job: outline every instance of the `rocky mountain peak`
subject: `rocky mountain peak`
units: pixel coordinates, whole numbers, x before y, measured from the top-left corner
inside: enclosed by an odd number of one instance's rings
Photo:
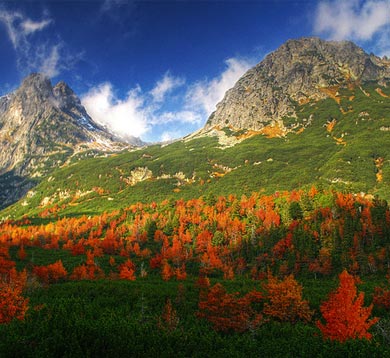
[[[39,73],[33,73],[28,76],[23,80],[21,85],[17,91],[17,96],[22,96],[24,95],[27,100],[34,97],[40,97],[41,99],[45,99],[53,96],[52,85],[50,79],[44,75]]]
[[[27,178],[44,176],[55,168],[65,163],[69,158],[86,150],[90,150],[98,152],[120,150],[128,145],[118,142],[118,140],[92,120],[82,105],[80,100],[70,87],[63,81],[53,87],[50,80],[42,74],[34,73],[25,78],[19,88],[9,95],[0,98],[0,143],[2,150],[0,154],[0,202],[6,203],[18,198],[30,186],[22,184]],[[2,177],[7,182],[6,186],[2,181]]]
[[[73,91],[65,82],[61,81],[53,87],[53,92],[56,98],[60,100],[61,100],[62,104],[66,106],[72,103],[73,104],[74,103],[81,104],[81,102],[77,95],[73,92]]]
[[[215,112],[211,114],[205,127],[206,130],[215,127],[232,127],[238,129],[244,129],[261,130],[266,125],[273,121],[279,121],[286,117],[296,117],[296,107],[302,104],[326,98],[337,89],[351,85],[358,85],[370,81],[375,81],[383,85],[390,81],[390,63],[384,59],[365,53],[363,49],[348,41],[325,41],[318,38],[303,38],[296,40],[289,40],[241,77],[233,88],[227,91],[223,100],[218,104]]]
[[[32,73],[25,78],[24,78],[21,84],[20,88],[34,88],[38,90],[42,90],[41,89],[46,87],[51,88],[51,82],[49,78],[45,75],[41,73]]]

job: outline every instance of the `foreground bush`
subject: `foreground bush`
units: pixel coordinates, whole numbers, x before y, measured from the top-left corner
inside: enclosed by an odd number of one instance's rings
[[[27,276],[26,271],[19,273],[13,268],[7,275],[4,274],[0,280],[0,323],[9,323],[14,319],[23,320],[25,316],[26,312],[28,308],[28,299],[23,297],[22,293],[26,283]]]
[[[260,325],[263,320],[263,316],[254,309],[252,304],[262,300],[262,294],[256,291],[252,291],[242,297],[238,297],[238,293],[228,294],[222,284],[216,283],[205,295],[201,295],[201,299],[199,305],[198,317],[205,318],[211,323],[216,331],[229,332],[229,331],[242,332]]]

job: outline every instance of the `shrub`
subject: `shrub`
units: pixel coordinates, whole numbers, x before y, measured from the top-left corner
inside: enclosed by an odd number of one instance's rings
[[[313,313],[310,309],[308,302],[302,299],[302,286],[294,279],[293,275],[289,275],[282,280],[279,280],[271,274],[269,274],[267,283],[262,285],[266,292],[265,297],[267,301],[264,305],[263,313],[280,321],[287,321],[293,323],[299,320],[306,321],[310,321]]]
[[[261,324],[263,320],[263,316],[254,309],[252,305],[254,303],[262,300],[262,294],[256,291],[252,291],[242,297],[238,297],[238,293],[228,294],[222,284],[216,283],[207,293],[200,296],[198,316],[199,317],[207,319],[213,326],[216,331],[226,332],[230,331],[241,332],[254,328]]]

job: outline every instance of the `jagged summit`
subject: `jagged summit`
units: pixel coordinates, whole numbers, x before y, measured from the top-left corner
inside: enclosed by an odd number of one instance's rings
[[[52,94],[52,86],[51,82],[49,78],[43,74],[39,73],[32,73],[23,80],[21,85],[18,90],[19,93],[24,93],[30,96],[38,96],[42,98],[49,98]]]
[[[53,147],[65,145],[76,145],[83,142],[92,143],[98,141],[102,144],[100,149],[108,149],[116,139],[110,134],[93,122],[82,105],[79,99],[65,83],[61,82],[54,87],[46,76],[38,73],[33,73],[24,79],[20,87],[10,95],[3,98],[0,108],[0,139],[3,149],[0,155],[0,174],[15,168],[20,175],[32,171],[28,168],[30,156],[42,155],[53,151]]]
[[[241,77],[233,88],[227,91],[223,100],[218,104],[215,112],[211,114],[205,126],[206,130],[215,127],[230,127],[238,129],[244,129],[261,130],[266,125],[273,121],[279,121],[286,117],[296,117],[297,106],[329,97],[340,88],[351,86],[358,86],[366,82],[373,81],[383,85],[390,81],[390,61],[368,54],[362,49],[350,41],[325,41],[318,38],[303,38],[296,40],[289,40]]]
[[[60,82],[53,87],[50,80],[41,73],[33,73],[24,79],[20,87],[12,93],[0,98],[0,142],[2,150],[0,152],[0,189],[5,197],[0,197],[1,201],[7,202],[7,198],[17,196],[22,192],[13,186],[13,181],[7,173],[12,173],[12,178],[24,178],[39,177],[45,175],[53,169],[64,164],[71,157],[86,150],[103,151],[114,151],[124,148],[127,144],[122,143],[105,129],[94,122],[81,104],[80,100],[69,86],[64,82]],[[2,181],[4,175],[8,184],[4,187]],[[12,186],[7,186],[10,182]]]
[[[134,151],[124,151],[111,157],[85,161],[83,152],[68,154],[79,144],[63,143],[51,139],[59,130],[50,130],[53,119],[55,128],[69,128],[61,135],[62,141],[76,136],[66,136],[76,128],[87,127],[80,124],[83,109],[71,90],[63,83],[57,84],[41,103],[40,114],[34,117],[37,123],[30,128],[41,128],[37,136],[41,142],[31,141],[30,147],[35,151],[49,148],[36,159],[30,156],[22,163],[30,163],[32,174],[43,173],[46,167],[64,163],[63,155],[73,163],[51,172],[19,202],[5,211],[6,215],[34,215],[44,210],[65,205],[65,213],[87,208],[90,213],[110,206],[118,209],[129,203],[157,201],[169,198],[209,198],[232,194],[238,197],[259,191],[269,193],[317,187],[346,191],[362,195],[379,195],[389,200],[390,184],[390,80],[389,61],[366,53],[352,42],[327,42],[313,37],[287,42],[244,75],[226,95],[207,125],[209,129],[202,130],[172,144],[154,145]],[[17,111],[21,99],[11,99],[14,94],[0,101],[0,108]],[[52,146],[43,145],[49,137]],[[45,80],[36,86],[44,86]],[[23,106],[25,113],[30,107]],[[92,129],[89,134],[99,132]]]

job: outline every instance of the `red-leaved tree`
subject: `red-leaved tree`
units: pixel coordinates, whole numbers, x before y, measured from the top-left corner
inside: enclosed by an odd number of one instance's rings
[[[345,270],[339,275],[340,285],[335,291],[331,292],[327,301],[323,302],[320,308],[322,315],[326,323],[317,321],[317,325],[325,338],[342,342],[351,339],[371,339],[372,335],[368,332],[369,328],[377,322],[378,318],[373,318],[369,319],[373,307],[372,303],[369,307],[364,307],[364,292],[357,293],[355,278]]]
[[[60,260],[59,260],[54,263],[46,266],[34,266],[33,269],[33,274],[34,274],[45,283],[47,284],[56,282],[67,277],[67,272],[63,265],[62,261]]]
[[[12,267],[8,275],[2,275],[0,282],[0,323],[9,323],[14,319],[23,320],[26,312],[28,308],[28,298],[24,298],[22,294],[24,288],[26,283],[27,274],[25,270],[19,273]]]
[[[137,279],[136,278],[135,274],[136,268],[133,262],[129,259],[126,262],[119,266],[119,277],[122,279],[133,281]]]

